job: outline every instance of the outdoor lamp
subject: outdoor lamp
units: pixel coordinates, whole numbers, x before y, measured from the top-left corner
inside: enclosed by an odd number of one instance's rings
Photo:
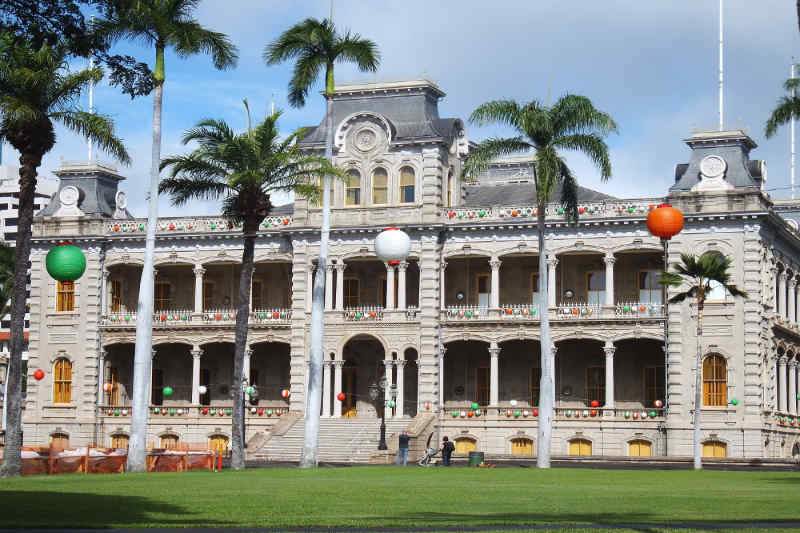
[[[377,401],[379,393],[379,388],[377,384],[373,382],[369,387],[369,396],[372,401],[375,402]]]
[[[566,299],[570,299],[574,297],[574,293],[573,290],[569,289],[566,289],[563,294],[564,298]]]

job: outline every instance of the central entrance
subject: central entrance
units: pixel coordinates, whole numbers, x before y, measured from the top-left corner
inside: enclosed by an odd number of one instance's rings
[[[342,416],[346,418],[367,417],[378,417],[381,411],[377,411],[369,395],[369,388],[371,384],[378,383],[385,374],[385,366],[383,362],[385,358],[385,351],[380,341],[370,335],[357,335],[348,341],[343,348],[342,391],[345,395],[345,399],[342,405]]]

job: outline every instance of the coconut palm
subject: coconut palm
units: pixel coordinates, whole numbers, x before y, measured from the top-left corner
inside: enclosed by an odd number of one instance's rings
[[[293,75],[289,83],[289,102],[294,107],[303,107],[310,90],[316,82],[324,67],[326,108],[325,127],[326,133],[325,158],[332,163],[333,139],[333,121],[334,67],[336,63],[354,63],[361,72],[376,72],[380,59],[376,44],[348,31],[343,34],[338,33],[332,21],[328,19],[320,20],[309,18],[284,32],[264,49],[263,58],[267,65],[273,65],[292,59],[296,60]],[[304,442],[300,464],[301,468],[316,466],[318,461],[318,438],[322,391],[325,274],[330,226],[330,175],[325,175],[323,179],[321,235],[317,271],[324,274],[316,276],[313,289],[310,361]]]
[[[318,192],[316,185],[309,185],[320,172],[330,173],[329,163],[325,159],[302,153],[296,143],[301,131],[280,139],[277,123],[281,113],[275,111],[254,128],[244,133],[236,133],[225,121],[205,119],[187,131],[182,140],[183,144],[197,142],[200,146],[187,155],[168,157],[162,161],[161,168],[170,168],[170,176],[161,181],[160,191],[171,195],[173,205],[180,206],[194,199],[222,199],[222,214],[231,221],[242,225],[244,238],[235,331],[235,350],[233,375],[232,466],[235,470],[244,468],[243,432],[244,426],[243,385],[248,378],[243,375],[243,364],[247,341],[252,275],[254,267],[254,244],[259,227],[272,208],[270,197],[274,192],[292,192],[307,196],[316,196]]]
[[[28,43],[2,36],[0,42],[0,140],[6,140],[20,153],[18,229],[11,301],[11,353],[8,382],[6,446],[1,474],[5,476],[21,475],[20,440],[23,332],[26,303],[26,288],[28,265],[30,254],[34,196],[38,169],[44,156],[56,143],[55,124],[57,123],[89,139],[123,163],[129,163],[130,159],[122,141],[114,135],[112,121],[106,115],[90,114],[79,109],[79,98],[83,90],[102,79],[102,71],[97,68],[70,71],[67,62],[67,51],[64,47],[44,45],[36,50]]]
[[[225,35],[202,27],[192,16],[201,0],[117,0],[110,9],[107,19],[96,22],[95,29],[111,42],[127,39],[147,44],[155,49],[155,58],[153,100],[153,132],[145,255],[140,285],[137,315],[130,439],[127,470],[135,472],[145,471],[145,443],[148,412],[150,369],[152,361],[152,328],[154,277],[153,263],[157,217],[163,91],[165,79],[165,51],[171,47],[181,58],[203,53],[211,54],[216,69],[232,68],[237,62],[237,50]]]
[[[669,299],[669,303],[677,303],[693,297],[697,303],[696,356],[696,370],[694,420],[694,469],[702,469],[700,432],[701,428],[702,390],[702,319],[705,302],[713,284],[723,287],[725,291],[736,297],[747,297],[746,293],[738,289],[731,281],[731,275],[729,269],[733,260],[715,252],[707,252],[699,257],[689,254],[681,253],[681,262],[673,265],[674,272],[669,271],[662,273],[659,282],[666,286],[677,287],[688,284],[688,289],[675,295]]]
[[[534,100],[524,105],[511,100],[490,101],[477,108],[470,117],[470,122],[482,125],[499,124],[511,127],[518,135],[510,138],[491,138],[482,142],[470,153],[463,170],[466,179],[475,180],[496,157],[522,152],[530,153],[534,161],[534,186],[536,190],[539,267],[541,372],[537,464],[539,468],[549,468],[550,463],[554,394],[553,360],[547,304],[547,271],[545,237],[545,209],[557,184],[561,187],[561,202],[568,219],[576,221],[578,214],[577,199],[578,183],[558,151],[573,150],[586,154],[601,172],[603,182],[611,177],[611,163],[604,138],[608,133],[616,131],[616,125],[609,115],[596,109],[587,97],[567,94],[550,106]]]
[[[7,310],[7,306],[10,302],[13,289],[15,258],[14,248],[5,243],[0,243],[0,316],[4,316]]]
[[[766,138],[769,138],[776,134],[779,127],[784,125],[792,119],[800,117],[800,99],[795,92],[800,85],[800,78],[788,78],[784,84],[786,90],[791,92],[791,96],[784,96],[778,99],[778,104],[771,114],[766,124],[765,131]]]

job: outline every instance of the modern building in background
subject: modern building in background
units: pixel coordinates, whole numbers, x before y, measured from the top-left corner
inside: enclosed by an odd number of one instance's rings
[[[475,450],[498,455],[535,455],[540,376],[538,278],[547,276],[549,313],[556,359],[554,455],[691,456],[696,345],[692,302],[665,307],[666,294],[656,281],[664,267],[662,243],[646,229],[646,216],[665,201],[684,211],[686,229],[669,243],[669,263],[677,262],[681,253],[720,253],[733,259],[733,282],[748,293],[748,299],[733,299],[716,287],[706,304],[702,374],[704,455],[718,457],[789,457],[799,454],[798,402],[800,243],[796,227],[782,217],[765,191],[765,163],[749,158],[756,143],[743,131],[696,132],[685,140],[689,153],[674,144],[677,164],[669,190],[653,190],[651,197],[620,199],[582,187],[579,223],[569,224],[559,206],[559,190],[547,208],[547,272],[539,272],[533,163],[527,156],[498,160],[477,183],[464,183],[460,171],[471,147],[462,119],[439,117],[438,104],[445,92],[429,81],[338,86],[334,99],[334,160],[349,178],[333,185],[329,266],[323,273],[315,268],[322,210],[304,199],[275,208],[263,224],[257,240],[245,374],[258,393],[247,406],[248,456],[289,460],[299,458],[306,398],[313,276],[326,275],[321,460],[374,461],[378,414],[386,415],[390,435],[405,428],[420,441],[435,431],[455,441],[457,454]],[[127,213],[123,179],[112,166],[64,165],[58,196],[36,217],[31,262],[31,330],[24,444],[125,445],[128,437],[138,288],[144,256],[145,220]],[[157,230],[152,386],[148,441],[155,447],[172,447],[182,442],[229,445],[235,313],[242,241],[241,230],[221,217],[188,215],[160,218]],[[48,250],[66,238],[82,248],[87,258],[87,273],[71,287],[49,278],[43,263]],[[385,265],[374,256],[374,236],[391,224],[407,231],[413,243],[408,261]],[[301,141],[306,150],[323,152],[326,131],[319,125]],[[383,382],[392,404],[374,405],[369,386]],[[40,382],[30,376],[39,367],[47,374]]]

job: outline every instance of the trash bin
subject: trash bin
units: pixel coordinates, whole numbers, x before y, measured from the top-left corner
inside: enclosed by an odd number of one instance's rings
[[[469,460],[468,465],[471,467],[477,466],[484,462],[484,452],[473,451],[469,453]]]

